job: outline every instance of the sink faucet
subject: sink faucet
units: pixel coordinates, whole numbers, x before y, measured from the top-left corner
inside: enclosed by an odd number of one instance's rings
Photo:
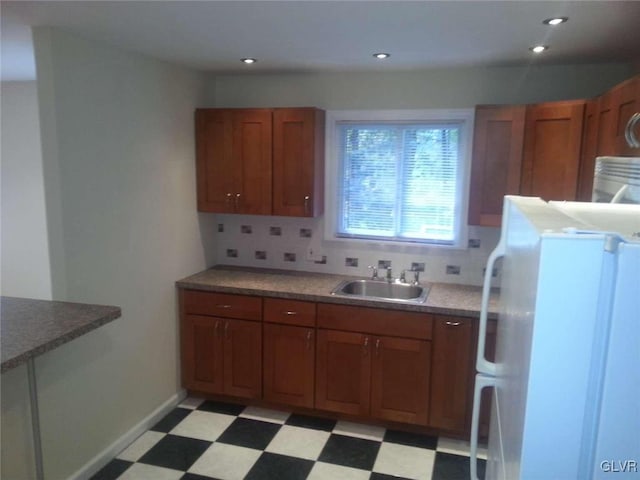
[[[386,278],[389,283],[392,283],[393,281],[392,271],[391,267],[390,267],[386,269]]]
[[[375,267],[371,265],[370,264],[367,268],[372,270],[372,274],[371,279],[373,280],[377,280],[379,279],[378,274],[378,269]]]

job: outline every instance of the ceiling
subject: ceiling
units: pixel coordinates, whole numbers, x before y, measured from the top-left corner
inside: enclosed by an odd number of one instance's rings
[[[401,70],[469,66],[496,66],[557,63],[640,62],[640,1],[402,1],[157,1],[44,1],[1,1],[2,80],[34,79],[35,72],[29,26],[54,26],[73,32],[81,36],[178,64],[205,71],[230,73],[245,72],[303,72],[365,70]],[[568,16],[569,22],[555,27],[546,26],[541,21],[552,16]],[[541,43],[551,46],[547,52],[534,57],[529,47]],[[392,56],[385,61],[374,60],[372,53],[389,52]],[[252,66],[240,63],[241,57],[255,57],[259,61]]]

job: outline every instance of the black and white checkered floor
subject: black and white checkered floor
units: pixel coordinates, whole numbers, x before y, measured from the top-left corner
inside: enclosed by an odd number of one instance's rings
[[[380,427],[295,414],[279,411],[204,400],[189,397],[151,429],[143,434],[92,478],[96,480],[212,480],[305,480],[386,480],[390,479],[441,480],[447,479],[464,480],[469,478],[468,444],[461,441],[391,430]],[[484,460],[479,461],[479,473],[484,476]]]

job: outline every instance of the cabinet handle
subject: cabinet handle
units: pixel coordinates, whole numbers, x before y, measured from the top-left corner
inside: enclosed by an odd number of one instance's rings
[[[309,214],[309,205],[310,195],[309,197],[308,195],[304,197],[304,210],[305,214]]]
[[[232,197],[232,193],[227,193],[226,196],[226,203],[228,206],[231,202]]]
[[[224,336],[227,341],[229,338],[228,330],[229,328],[229,321],[225,321],[224,332]]]
[[[365,339],[363,345],[363,355],[366,356],[367,356],[368,353],[369,337],[365,337]]]
[[[233,308],[232,307],[232,305],[228,304],[218,304],[217,303],[216,308],[227,309]]]
[[[461,322],[457,321],[446,321],[446,325],[449,326],[454,326],[454,327],[462,325],[461,324]]]
[[[296,315],[299,313],[296,311],[286,311],[282,313],[286,314],[284,315],[291,316]]]
[[[380,343],[381,345],[380,339],[376,339],[375,350],[376,357],[379,357],[379,353]]]
[[[310,350],[311,344],[312,332],[313,331],[309,330],[306,335],[306,349],[309,350]]]
[[[220,328],[220,321],[218,320],[216,320],[214,328],[214,335],[215,337],[219,337],[220,336],[219,332]]]
[[[236,193],[235,200],[235,208],[237,211],[239,203],[239,202],[241,195],[240,193]]]

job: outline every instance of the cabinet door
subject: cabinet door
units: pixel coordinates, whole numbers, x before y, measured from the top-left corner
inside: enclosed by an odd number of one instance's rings
[[[431,343],[427,341],[388,337],[375,337],[373,346],[371,388],[371,416],[387,420],[423,425],[427,425],[429,406],[429,390]]]
[[[472,355],[474,351],[472,325],[471,320],[453,317],[437,317],[435,324],[433,347],[433,358],[431,387],[432,393],[431,398],[429,426],[457,433],[464,433],[469,425],[472,401],[472,383],[473,373]]]
[[[187,389],[210,393],[222,393],[224,388],[223,381],[223,356],[220,332],[225,320],[220,318],[195,315],[185,315],[183,319],[181,336],[182,350],[182,378],[183,386]]]
[[[475,118],[469,205],[469,225],[500,226],[504,194],[519,194],[526,106],[478,106],[476,110]]]
[[[273,215],[311,217],[322,214],[324,201],[324,111],[312,108],[289,108],[285,109],[275,109],[273,113]]]
[[[629,145],[625,136],[625,132],[628,122],[634,114],[640,112],[640,74],[615,87],[614,102],[614,116],[615,120],[614,141],[614,154],[625,156],[640,155],[640,148],[634,148]],[[640,140],[640,120],[635,124],[634,134],[636,139]]]
[[[530,106],[527,110],[525,128],[525,141],[521,187],[521,194],[526,195],[539,196],[546,200],[575,200],[576,196],[585,101],[569,101],[547,103]]]
[[[224,109],[198,109],[195,114],[196,128],[196,165],[198,210],[210,212],[229,213],[234,212],[234,199],[235,192],[234,179],[235,163],[232,152],[233,134],[233,117],[232,111]]]
[[[371,361],[370,360],[371,338],[367,335],[359,333],[328,330],[317,330],[316,389],[316,408],[326,410],[355,415],[368,415],[369,408]]]
[[[233,160],[234,170],[233,179],[234,183],[233,198],[235,212],[245,214],[271,214],[272,176],[272,133],[271,110],[267,109],[239,109],[233,111]]]
[[[315,361],[315,340],[314,329],[287,325],[280,325],[265,323],[264,328],[264,400],[302,407],[313,408],[314,397]]]
[[[257,322],[226,319],[223,326],[224,344],[224,394],[248,398],[259,398],[262,394],[262,339],[261,324]]]
[[[598,127],[600,99],[595,99],[587,102],[585,108],[582,142],[582,148],[579,173],[577,197],[578,201],[591,201],[592,195],[593,181],[595,165],[595,159],[597,155]]]

